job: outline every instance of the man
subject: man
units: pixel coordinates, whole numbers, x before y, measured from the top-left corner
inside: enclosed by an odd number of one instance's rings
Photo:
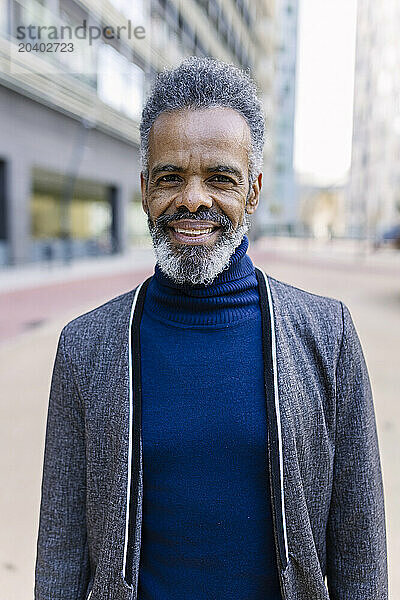
[[[35,600],[189,600],[267,600],[379,600],[387,598],[386,542],[382,482],[373,404],[364,357],[348,309],[339,301],[311,294],[271,278],[255,268],[247,254],[249,217],[258,208],[265,123],[253,81],[235,67],[209,59],[188,58],[176,69],[160,74],[143,110],[141,126],[142,172],[142,198],[157,259],[154,274],[134,290],[69,323],[61,334],[54,368],[48,415],[36,568]]]

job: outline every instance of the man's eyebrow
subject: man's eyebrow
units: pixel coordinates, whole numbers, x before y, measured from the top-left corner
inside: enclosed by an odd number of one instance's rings
[[[211,167],[209,167],[205,170],[209,173],[224,173],[233,175],[240,179],[243,179],[243,176],[240,170],[232,166],[226,165],[218,165]]]
[[[171,164],[161,164],[154,167],[151,172],[151,176],[153,177],[157,175],[162,172],[183,172],[184,168]]]

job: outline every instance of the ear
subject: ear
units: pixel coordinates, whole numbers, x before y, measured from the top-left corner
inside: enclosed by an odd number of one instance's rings
[[[256,179],[252,184],[250,194],[246,204],[246,213],[250,214],[254,213],[257,207],[259,202],[260,192],[262,185],[262,173],[259,173]]]
[[[147,200],[147,183],[145,178],[142,171],[141,171],[140,176],[141,191],[142,203],[142,207],[145,212],[148,216],[149,212]]]

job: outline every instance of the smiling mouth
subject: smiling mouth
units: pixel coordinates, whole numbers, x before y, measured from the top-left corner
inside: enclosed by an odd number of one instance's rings
[[[216,233],[221,229],[221,225],[212,222],[192,221],[180,221],[169,225],[169,228],[177,241],[183,243],[201,243],[215,237]]]

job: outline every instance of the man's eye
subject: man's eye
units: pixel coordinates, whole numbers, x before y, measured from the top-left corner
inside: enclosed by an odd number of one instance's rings
[[[224,175],[218,174],[219,175],[215,175],[210,178],[210,181],[220,183],[236,183],[229,177]]]
[[[158,182],[176,182],[181,180],[181,179],[178,175],[172,174],[168,174],[170,175],[165,175],[159,178]]]

